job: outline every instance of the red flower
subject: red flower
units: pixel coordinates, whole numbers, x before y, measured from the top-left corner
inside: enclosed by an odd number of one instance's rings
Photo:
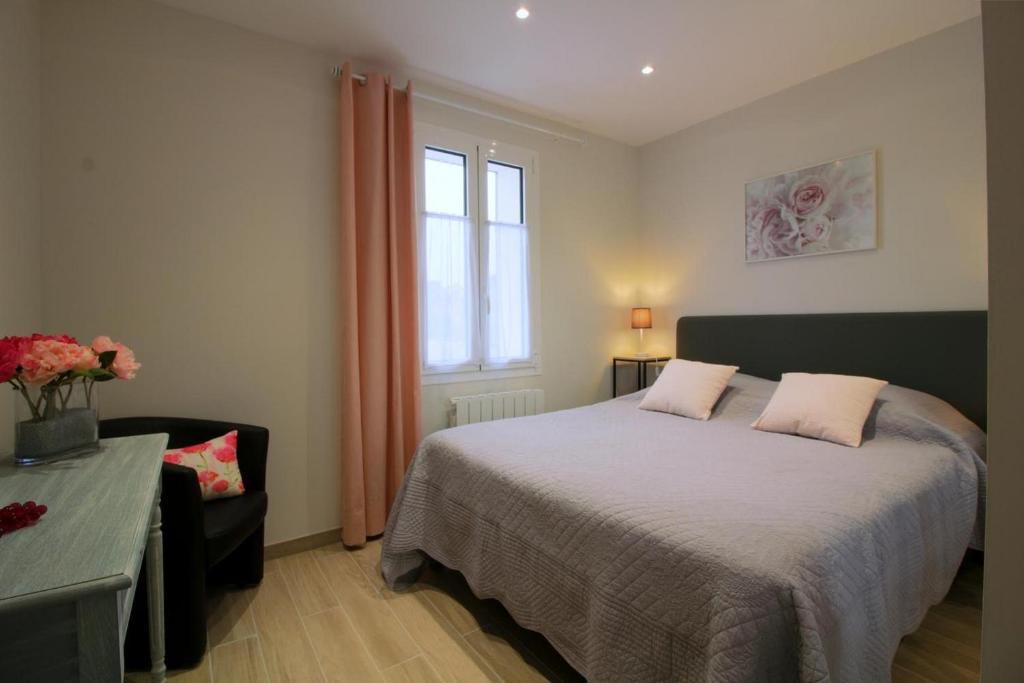
[[[68,335],[46,335],[35,333],[31,336],[30,341],[56,341],[69,344],[78,344],[76,338]]]
[[[32,343],[36,341],[57,341],[70,344],[78,344],[75,339],[67,335],[44,335],[36,333],[28,337],[9,336],[0,339],[0,383],[9,381],[17,374],[25,354],[29,349]]]
[[[234,448],[225,446],[227,447],[218,448],[214,452],[214,457],[221,462],[224,463],[232,462],[236,460],[236,452]]]
[[[32,342],[32,339],[27,337],[14,337],[10,336],[0,339],[0,382],[6,382],[12,379],[17,373],[22,361],[22,359]]]
[[[219,479],[214,483],[212,488],[215,492],[222,493],[228,489],[229,483],[226,479]]]
[[[169,452],[164,455],[163,461],[174,464],[180,464],[182,460],[181,454],[177,452]]]
[[[237,448],[237,431],[232,431],[225,435],[224,440],[227,446],[233,448]]]
[[[205,470],[198,472],[197,477],[200,483],[208,483],[217,479],[218,476],[217,473],[211,470]]]
[[[182,451],[186,453],[200,453],[206,451],[209,447],[210,443],[202,443],[189,446],[183,448]]]

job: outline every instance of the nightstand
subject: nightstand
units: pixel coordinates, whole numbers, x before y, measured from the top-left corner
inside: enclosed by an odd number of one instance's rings
[[[647,387],[647,369],[649,364],[653,364],[663,363],[671,360],[671,356],[642,356],[630,355],[628,356],[617,356],[613,357],[612,380],[612,392],[613,398],[617,396],[617,366],[619,362],[628,363],[635,363],[637,367],[637,391]]]

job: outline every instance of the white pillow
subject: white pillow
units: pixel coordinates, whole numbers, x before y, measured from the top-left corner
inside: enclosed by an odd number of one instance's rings
[[[639,408],[649,410],[669,413],[702,420],[708,419],[714,406],[738,367],[709,364],[679,359],[670,360],[655,382],[640,402]]]
[[[767,406],[752,426],[758,430],[799,435],[826,440],[856,448],[861,444],[863,427],[878,395],[889,382],[865,377],[825,374],[785,373]]]

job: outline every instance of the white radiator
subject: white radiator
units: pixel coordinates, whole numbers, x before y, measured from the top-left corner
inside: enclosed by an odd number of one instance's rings
[[[544,392],[540,389],[521,390],[462,396],[451,398],[452,409],[449,422],[451,427],[500,419],[538,414],[544,412]]]

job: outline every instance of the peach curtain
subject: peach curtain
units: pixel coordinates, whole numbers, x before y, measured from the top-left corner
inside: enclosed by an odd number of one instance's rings
[[[364,85],[353,80],[350,65],[344,65],[339,83],[340,183],[341,412],[342,540],[347,545],[363,545],[368,537],[383,533],[388,513],[420,437],[420,369],[418,332],[417,233],[415,220],[411,85],[403,92],[392,87],[389,80],[378,74],[369,75]]]

